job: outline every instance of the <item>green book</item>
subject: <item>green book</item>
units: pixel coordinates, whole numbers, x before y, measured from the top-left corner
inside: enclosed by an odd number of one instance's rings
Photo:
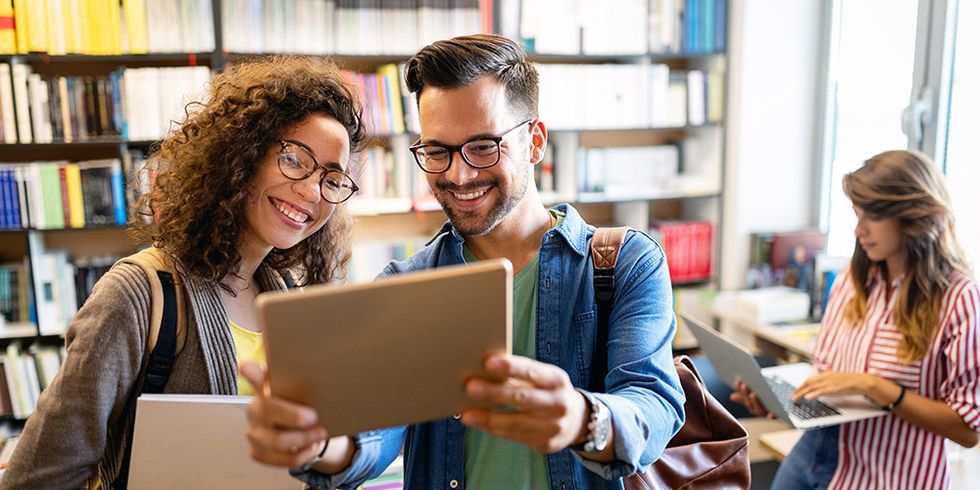
[[[59,172],[59,165],[56,163],[47,163],[40,166],[40,172],[45,224],[45,228],[52,229],[65,228],[63,203],[62,201],[61,180]]]

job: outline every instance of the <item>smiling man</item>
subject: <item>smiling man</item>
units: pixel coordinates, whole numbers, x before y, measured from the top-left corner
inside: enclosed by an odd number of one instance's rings
[[[313,487],[353,486],[382,472],[404,446],[407,488],[539,488],[564,489],[623,488],[622,478],[655,462],[683,421],[683,397],[672,361],[671,343],[675,328],[669,273],[662,249],[643,232],[628,232],[615,269],[616,290],[609,322],[608,345],[594,346],[596,314],[589,243],[594,231],[569,204],[546,209],[533,182],[533,167],[542,159],[547,143],[547,128],[538,117],[538,74],[521,48],[507,38],[480,34],[436,42],[421,49],[407,64],[406,83],[418,100],[422,135],[410,150],[449,219],[427,246],[407,261],[390,263],[382,275],[460,264],[489,258],[507,258],[514,264],[513,354],[488,357],[485,366],[494,379],[472,379],[465,388],[470,397],[514,408],[506,411],[468,410],[461,417],[332,439],[322,457],[292,473]],[[307,463],[314,450],[296,451],[295,447],[315,446],[325,437],[311,409],[262,395],[250,406],[250,438],[256,460],[293,467]],[[593,368],[607,373],[603,392],[585,391]],[[593,348],[608,349],[608,366],[591,366]],[[252,380],[262,382],[262,373],[253,369]],[[430,304],[433,316],[440,312],[437,300]],[[459,328],[467,328],[467,318],[459,318]]]

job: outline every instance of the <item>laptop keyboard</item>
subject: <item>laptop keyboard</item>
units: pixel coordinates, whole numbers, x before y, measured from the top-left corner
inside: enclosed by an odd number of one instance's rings
[[[804,420],[841,414],[837,409],[833,408],[818,400],[814,400],[800,399],[794,402],[790,399],[795,387],[779,377],[765,377],[768,383],[777,397],[783,405],[786,410],[800,419]]]

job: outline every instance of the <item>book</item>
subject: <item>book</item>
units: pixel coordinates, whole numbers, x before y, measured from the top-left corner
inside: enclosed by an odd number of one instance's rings
[[[806,292],[784,286],[738,291],[735,296],[734,308],[737,314],[758,324],[767,324],[803,320],[809,318],[810,308],[810,297]]]
[[[18,139],[17,128],[17,124],[15,114],[15,103],[13,87],[11,83],[12,75],[9,63],[0,63],[0,129],[0,139],[3,143],[10,144],[17,143]]]
[[[60,167],[58,163],[45,163],[37,166],[40,174],[40,189],[39,196],[42,198],[44,218],[44,228],[52,229],[65,228],[64,211],[61,186]]]

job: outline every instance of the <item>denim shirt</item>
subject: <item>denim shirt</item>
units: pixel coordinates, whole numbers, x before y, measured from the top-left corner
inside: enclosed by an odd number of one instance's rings
[[[615,434],[615,462],[603,463],[586,460],[568,448],[547,456],[551,489],[623,489],[621,478],[645,469],[659,457],[684,420],[684,397],[673,365],[671,345],[675,330],[670,280],[665,256],[659,245],[643,232],[629,231],[615,268],[615,293],[609,321],[608,374],[605,379],[606,392],[595,396],[609,408]],[[536,338],[537,360],[563,367],[576,387],[588,386],[596,324],[596,308],[592,281],[593,265],[589,247],[594,228],[584,222],[572,206],[565,204],[555,208],[566,215],[559,225],[546,233],[540,248]],[[405,489],[464,489],[464,425],[455,417],[422,424],[394,427],[356,435],[352,465],[336,475],[294,471],[293,475],[315,488],[351,488],[381,473],[405,445]],[[463,263],[463,237],[447,222],[425,248],[405,261],[390,263],[378,277]]]

